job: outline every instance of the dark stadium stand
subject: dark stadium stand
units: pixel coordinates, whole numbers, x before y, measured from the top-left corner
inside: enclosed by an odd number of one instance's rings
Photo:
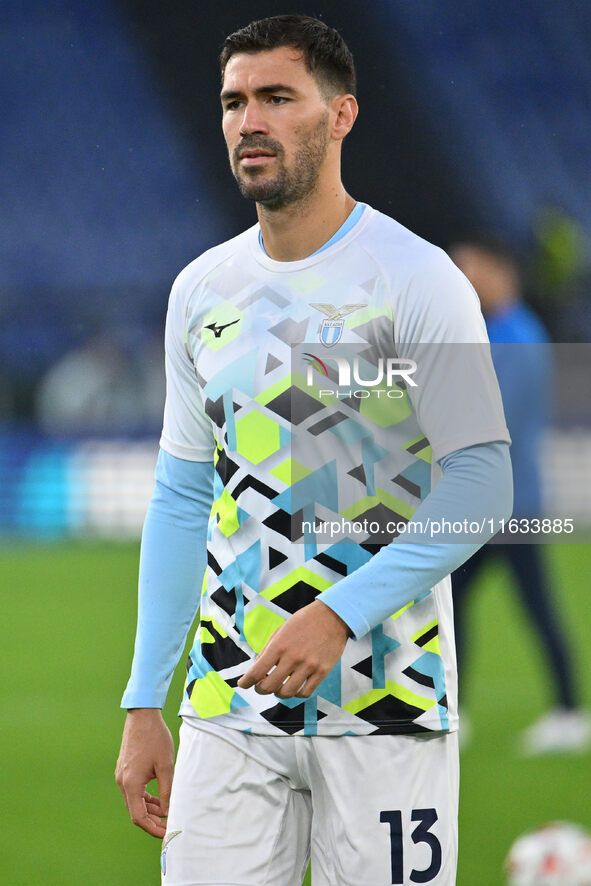
[[[0,185],[5,223],[0,241],[0,370],[34,376],[56,356],[97,330],[124,320],[147,323],[161,318],[172,276],[194,256],[223,236],[222,222],[207,188],[207,171],[170,114],[167,98],[152,75],[142,46],[135,41],[117,4],[104,0],[91,4],[78,0],[57,0],[49,4],[36,0],[9,0],[2,4],[0,35],[0,99],[3,121],[0,137]]]
[[[567,0],[558,7],[550,0],[526,0],[518,4],[505,0],[492,4],[456,3],[443,5],[435,0],[425,0],[418,4],[397,3],[376,4],[374,18],[381,21],[384,32],[396,35],[396,46],[402,64],[414,73],[415,99],[427,107],[444,149],[470,182],[479,216],[484,216],[489,226],[512,234],[521,242],[529,240],[535,215],[546,205],[559,205],[591,232],[591,176],[589,170],[591,71],[589,64],[591,6],[574,0]]]
[[[0,240],[0,420],[32,419],[35,387],[48,368],[64,354],[109,330],[135,327],[134,341],[152,334],[162,321],[168,289],[176,272],[204,249],[244,228],[254,218],[252,207],[241,200],[228,173],[219,125],[217,52],[224,35],[252,18],[285,11],[280,0],[252,0],[246,12],[230,3],[144,0],[54,0],[5,0],[0,13],[0,99],[3,121],[0,133],[0,188],[4,223]],[[547,205],[560,205],[588,236],[591,229],[591,177],[589,169],[591,70],[587,48],[591,37],[591,5],[572,0],[560,4],[560,16],[551,0],[500,1],[493,5],[468,2],[375,3],[364,8],[361,28],[357,0],[317,0],[314,12],[342,29],[358,61],[361,116],[345,150],[345,180],[351,192],[392,215],[428,239],[444,244],[473,226],[504,230],[520,245],[530,245],[537,212]],[[591,328],[590,292],[580,286],[567,328],[570,339],[584,340]],[[379,162],[368,162],[378,147]]]

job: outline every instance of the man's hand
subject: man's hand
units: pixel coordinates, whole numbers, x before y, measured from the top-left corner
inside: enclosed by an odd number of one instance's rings
[[[254,685],[258,693],[265,694],[274,694],[280,698],[298,697],[308,698],[340,659],[350,632],[344,621],[325,604],[317,600],[292,615],[281,627],[276,630],[253,664],[237,683],[240,688],[248,688]]]
[[[163,838],[166,831],[166,824],[162,819],[168,815],[168,811],[174,766],[174,745],[172,737],[159,709],[139,708],[128,712],[123,733],[121,748],[115,774],[117,783],[122,793],[132,821],[154,837]],[[147,784],[154,778],[158,781],[159,797],[152,796],[146,790]]]

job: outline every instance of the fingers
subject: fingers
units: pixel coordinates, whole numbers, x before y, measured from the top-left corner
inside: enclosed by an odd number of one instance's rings
[[[294,694],[306,679],[306,674],[303,670],[299,670],[296,675],[295,669],[293,676],[287,673],[282,669],[275,668],[271,673],[255,685],[255,691],[260,694],[274,694],[280,697],[288,697],[287,693]],[[295,687],[294,686],[296,680],[298,681]]]
[[[269,676],[271,671],[277,665],[277,660],[272,657],[272,655],[267,652],[259,655],[253,664],[239,680],[237,685],[241,688],[249,688],[258,684]],[[278,686],[281,684],[278,682]]]
[[[327,674],[326,669],[316,662],[300,662],[289,665],[282,662],[278,665],[272,668],[270,672],[261,674],[261,678],[257,681],[257,670],[252,668],[241,678],[244,682],[239,681],[239,685],[247,688],[254,685],[256,692],[260,694],[274,694],[280,698],[286,698],[297,697],[306,698],[311,696]]]
[[[326,676],[328,672],[319,666],[311,673],[306,675],[306,670],[295,671],[281,687],[275,693],[278,697],[285,698],[295,697],[304,699],[310,697],[315,691]]]
[[[262,681],[277,664],[281,653],[277,649],[277,641],[286,625],[282,625],[273,632],[268,640],[256,657],[252,665],[240,679],[237,685],[241,688],[249,688]]]
[[[144,800],[146,805],[146,809],[149,814],[155,816],[159,818],[165,817],[162,811],[161,803],[159,798],[152,795],[145,791],[144,796]]]
[[[305,698],[310,697],[341,657],[350,633],[349,628],[342,619],[320,601],[315,601],[291,616],[274,634],[255,661],[238,682],[238,687],[245,689],[255,687],[257,693],[264,694],[274,693],[280,698],[300,697]]]
[[[288,655],[271,651],[265,657],[262,653],[237,683],[240,688],[249,688],[253,686],[258,694],[274,694],[280,698],[300,697],[307,698],[313,693],[328,672],[315,657],[302,661],[300,655]]]
[[[153,836],[162,840],[166,831],[166,822],[161,820],[162,811],[159,799],[147,793],[142,786],[134,788],[128,785],[122,790],[132,823]]]
[[[309,678],[301,675],[292,675],[275,694],[280,698],[301,697],[308,697],[303,694]]]
[[[160,797],[150,794],[141,783],[135,783],[124,779],[119,782],[119,786],[124,798],[132,822],[149,834],[160,839],[164,837],[166,830],[166,818],[168,814],[173,772],[172,768],[163,767],[155,773],[158,780]]]
[[[161,818],[160,811],[160,807],[152,805],[148,803],[146,805],[146,810],[149,816],[153,816],[157,818]]]
[[[156,774],[158,781],[160,815],[164,817],[168,816],[174,769],[173,766],[162,766],[157,768]]]
[[[309,698],[316,690],[326,675],[323,671],[321,674],[312,675],[307,679],[303,685],[299,687],[298,691],[293,693],[294,696],[300,698]]]
[[[171,735],[158,709],[135,709],[127,715],[116,772],[116,779],[133,823],[155,837],[163,838],[167,825],[162,819],[168,816],[168,812],[174,764],[174,744]],[[155,777],[158,782],[159,798],[147,791],[146,787]]]

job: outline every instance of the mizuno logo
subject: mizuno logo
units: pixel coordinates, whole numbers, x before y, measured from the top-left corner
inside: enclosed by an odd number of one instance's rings
[[[223,331],[227,328],[239,322],[240,318],[223,325],[216,325],[215,322],[207,325],[204,328],[212,330],[216,338],[220,338]]]

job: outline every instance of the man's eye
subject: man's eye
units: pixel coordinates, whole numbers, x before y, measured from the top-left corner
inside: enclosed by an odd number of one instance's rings
[[[285,97],[274,95],[269,96],[269,101],[273,104],[278,105],[286,103],[289,100]]]
[[[229,102],[228,102],[225,107],[226,112],[227,111],[232,111],[238,109],[240,106],[240,101],[238,100],[234,100]]]

